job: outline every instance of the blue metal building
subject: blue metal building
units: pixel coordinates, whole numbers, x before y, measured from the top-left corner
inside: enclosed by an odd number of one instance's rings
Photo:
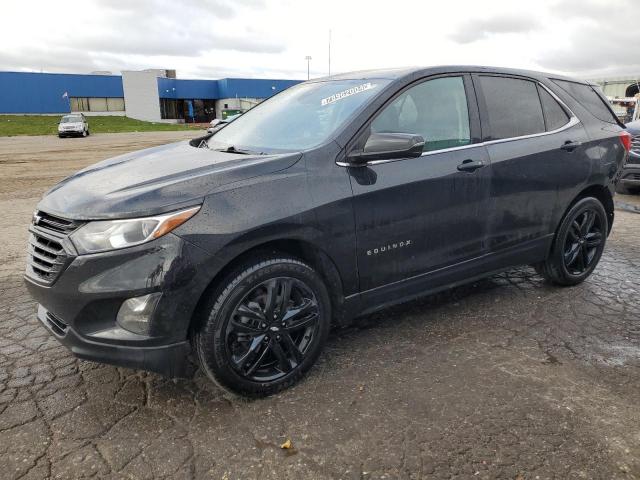
[[[90,115],[125,115],[146,120],[164,120],[207,121],[215,117],[223,116],[225,111],[245,110],[256,103],[297,83],[296,80],[227,78],[216,80],[193,80],[159,77],[157,71],[125,72],[121,75],[99,75],[11,72],[0,72],[0,114],[61,114],[79,110]]]

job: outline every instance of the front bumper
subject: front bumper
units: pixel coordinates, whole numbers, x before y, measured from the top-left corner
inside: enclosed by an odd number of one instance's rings
[[[79,334],[60,319],[46,310],[42,305],[38,305],[37,318],[50,332],[78,358],[91,361],[130,368],[147,370],[171,377],[188,377],[193,371],[193,366],[189,360],[190,346],[188,341],[150,347],[132,346],[125,343],[116,344],[102,343]],[[129,332],[123,331],[119,334],[125,338]],[[116,328],[110,333],[115,333]]]
[[[56,338],[80,358],[132,368],[144,369],[172,376],[182,376],[190,372],[188,332],[191,320],[200,296],[210,280],[204,268],[195,268],[206,264],[210,257],[208,253],[173,234],[169,234],[143,245],[103,253],[70,257],[63,270],[50,285],[27,273],[25,279],[28,290],[39,304],[38,318]],[[161,298],[150,318],[148,335],[139,335],[121,328],[116,321],[118,310],[126,299],[160,291]]]

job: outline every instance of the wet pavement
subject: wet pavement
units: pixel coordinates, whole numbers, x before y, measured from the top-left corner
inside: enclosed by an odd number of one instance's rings
[[[222,393],[199,373],[194,380],[168,380],[156,375],[77,360],[35,320],[35,305],[22,285],[22,258],[7,254],[0,269],[0,479],[134,478],[289,479],[313,478],[373,479],[464,478],[544,479],[549,478],[640,479],[640,215],[620,210],[600,266],[584,284],[569,289],[549,286],[530,268],[519,268],[457,289],[402,305],[359,320],[353,327],[333,332],[319,363],[300,385],[268,399],[248,401]],[[8,252],[24,252],[15,242],[22,242],[36,196],[16,193],[17,200],[0,196],[0,204],[14,213],[3,234]],[[285,451],[279,446],[289,438],[294,448]]]
[[[628,211],[635,213],[640,213],[640,195],[626,195],[618,194],[616,197],[616,208],[621,210]]]

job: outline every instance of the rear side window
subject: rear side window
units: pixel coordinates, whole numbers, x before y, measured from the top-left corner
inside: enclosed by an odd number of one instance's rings
[[[599,94],[589,85],[560,80],[553,80],[553,82],[563,89],[593,115],[597,118],[608,123],[618,124],[617,119],[611,110]]]
[[[489,76],[480,76],[480,82],[486,104],[490,133],[493,140],[510,138],[545,132],[545,126],[542,108],[536,85],[533,81],[512,78]]]
[[[568,123],[570,119],[570,117],[561,105],[553,98],[551,94],[541,87],[540,86],[539,91],[545,116],[547,131],[552,131],[560,128]]]

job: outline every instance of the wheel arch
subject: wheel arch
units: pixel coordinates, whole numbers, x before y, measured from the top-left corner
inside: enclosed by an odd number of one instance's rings
[[[583,189],[574,199],[564,212],[562,218],[563,218],[573,205],[583,198],[589,197],[593,197],[599,200],[602,204],[607,214],[608,226],[608,233],[610,233],[612,228],[614,217],[614,207],[613,196],[610,189],[606,186],[595,184],[597,185],[591,185]]]
[[[587,197],[593,197],[599,200],[603,205],[607,215],[608,225],[608,230],[607,235],[611,232],[614,216],[614,205],[612,191],[607,187],[600,184],[593,184],[584,188],[576,195],[562,212],[560,216],[554,219],[552,226],[553,240],[549,242],[547,253],[548,257],[558,232],[563,220],[572,207],[580,200]]]
[[[260,243],[249,248],[236,255],[228,261],[224,265],[213,277],[200,296],[191,319],[188,333],[190,337],[200,327],[207,301],[211,295],[215,295],[223,280],[239,266],[253,256],[275,254],[291,256],[307,264],[318,272],[326,284],[331,302],[332,312],[332,323],[338,325],[344,325],[347,320],[344,307],[344,296],[343,283],[337,267],[332,258],[321,248],[309,241],[296,238],[281,238]]]

